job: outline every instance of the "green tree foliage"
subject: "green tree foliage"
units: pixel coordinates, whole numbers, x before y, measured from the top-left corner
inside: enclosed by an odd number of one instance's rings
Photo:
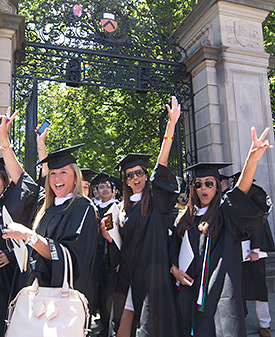
[[[273,12],[267,19],[264,24],[263,27],[264,36],[265,46],[266,51],[271,55],[275,56],[275,47],[274,43],[275,31],[275,13]]]
[[[86,145],[81,152],[78,162],[81,167],[90,167],[96,170],[104,170],[109,173],[120,159],[129,152],[151,153],[156,158],[159,147],[158,117],[165,107],[164,101],[169,98],[155,93],[149,93],[145,95],[139,95],[132,91],[110,90],[105,88],[89,87],[72,88],[55,83],[50,83],[39,91],[39,120],[41,123],[45,117],[53,122],[48,134],[47,145],[49,151],[54,149],[84,142]]]
[[[266,51],[272,56],[275,57],[275,46],[274,42],[275,36],[275,13],[272,13],[267,19],[263,26],[263,27],[265,46]],[[270,71],[268,75],[269,79],[269,84],[271,103],[272,112],[273,120],[273,127],[275,131],[275,77],[275,71],[274,69]]]
[[[158,21],[164,33],[170,36],[180,23],[189,13],[195,6],[198,2],[198,0],[145,0],[151,12]]]

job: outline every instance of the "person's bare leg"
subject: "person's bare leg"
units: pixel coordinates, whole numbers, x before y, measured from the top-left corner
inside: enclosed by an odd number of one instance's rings
[[[134,311],[129,311],[131,310],[124,309],[121,319],[119,328],[116,336],[119,337],[130,337],[131,333],[133,319],[134,315]]]

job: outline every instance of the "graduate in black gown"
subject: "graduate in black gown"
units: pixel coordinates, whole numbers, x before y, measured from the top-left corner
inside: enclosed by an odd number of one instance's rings
[[[236,337],[246,337],[246,331],[242,299],[241,264],[241,240],[263,225],[268,215],[271,205],[270,200],[262,189],[263,196],[259,197],[266,202],[259,204],[248,195],[256,169],[258,160],[262,157],[265,150],[272,147],[265,138],[268,132],[267,128],[257,140],[256,131],[252,127],[252,145],[240,177],[235,188],[223,197],[224,201],[221,204],[221,188],[218,170],[226,165],[206,163],[200,163],[188,168],[193,171],[195,177],[191,189],[187,210],[177,220],[177,232],[179,236],[174,238],[170,247],[171,259],[171,271],[180,285],[177,301],[179,319],[181,331],[181,337],[221,337],[225,336]]]
[[[109,322],[111,309],[112,297],[116,283],[117,275],[115,268],[110,265],[110,261],[107,240],[102,236],[101,232],[100,223],[105,214],[111,207],[114,203],[118,204],[117,200],[113,198],[115,187],[111,176],[101,171],[91,182],[97,188],[101,202],[97,206],[99,233],[95,270],[95,274],[97,277],[95,294],[96,292],[96,299],[93,314],[98,310],[100,315],[100,320],[101,326],[98,335],[100,337],[107,337],[108,335]]]
[[[104,217],[102,221],[102,233],[110,243],[111,257],[116,258],[115,251],[119,252],[119,262],[118,280],[114,300],[112,325],[117,337],[129,337],[132,329],[132,336],[146,337],[144,336],[156,337],[179,336],[173,291],[169,270],[168,247],[168,213],[174,207],[179,189],[176,177],[167,167],[168,160],[173,138],[175,126],[180,115],[180,107],[175,97],[173,97],[171,110],[168,105],[169,119],[157,164],[150,181],[146,165],[151,155],[129,154],[117,165],[124,171],[123,198],[119,219],[119,228],[122,240],[121,250],[117,249],[114,242],[104,227]]]
[[[91,178],[96,175],[98,174],[98,172],[94,170],[85,168],[81,168],[82,177],[82,181],[83,195],[91,199],[92,201],[92,191]]]
[[[265,260],[267,256],[267,252],[275,252],[275,247],[272,235],[268,221],[267,220],[263,226],[249,237],[250,243],[250,251],[247,261],[242,263],[243,289],[244,301],[255,301],[256,313],[260,328],[260,337],[271,337],[271,318],[269,310],[268,297],[268,293],[266,281],[266,273]],[[247,258],[244,255],[243,258]],[[245,307],[246,309],[246,302]]]
[[[43,163],[48,163],[49,171],[46,178],[44,202],[36,215],[31,229],[17,222],[12,223],[9,228],[4,230],[3,239],[9,238],[22,239],[33,248],[32,255],[33,275],[37,277],[41,286],[49,286],[58,287],[62,286],[64,261],[60,244],[67,247],[72,257],[74,270],[74,287],[86,295],[88,300],[93,298],[92,277],[95,259],[97,243],[97,226],[94,206],[89,199],[82,195],[82,184],[80,171],[76,164],[76,158],[70,154],[81,146],[75,146],[70,148],[54,151],[44,158]],[[9,128],[17,113],[14,113],[6,124],[6,118],[2,116],[2,122],[0,128],[0,138],[5,165],[15,185],[12,192],[15,210],[30,207],[28,203],[31,199],[31,206],[33,207],[38,198],[31,198],[44,189],[36,185],[33,181],[23,170],[17,160],[10,144],[8,136]],[[31,181],[32,191],[30,199],[22,200],[28,181]]]
[[[4,322],[6,315],[9,302],[9,297],[10,293],[16,264],[15,257],[12,250],[8,246],[2,236],[0,238],[0,336],[2,336],[4,331]],[[2,195],[4,191],[9,185],[9,179],[4,166],[3,158],[0,158],[0,195]],[[1,208],[4,203],[4,199],[2,197],[2,203]]]

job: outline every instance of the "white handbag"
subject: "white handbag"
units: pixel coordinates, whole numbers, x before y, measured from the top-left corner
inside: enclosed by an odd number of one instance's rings
[[[61,246],[64,256],[64,275],[62,288],[46,287],[40,287],[36,278],[31,286],[23,288],[9,305],[9,313],[7,323],[7,329],[5,337],[82,337],[87,335],[88,331],[89,317],[88,302],[84,295],[78,291],[73,289],[73,270],[71,257],[67,248]],[[68,281],[68,264],[69,262],[70,282],[70,287]]]

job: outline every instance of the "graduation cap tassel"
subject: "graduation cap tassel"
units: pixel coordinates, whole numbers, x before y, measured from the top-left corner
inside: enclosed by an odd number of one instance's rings
[[[197,301],[198,307],[197,311],[203,312],[204,310],[205,301],[206,297],[206,292],[209,279],[209,263],[211,244],[211,240],[208,236],[207,239],[204,257],[202,275],[201,284],[200,286],[198,299]]]

